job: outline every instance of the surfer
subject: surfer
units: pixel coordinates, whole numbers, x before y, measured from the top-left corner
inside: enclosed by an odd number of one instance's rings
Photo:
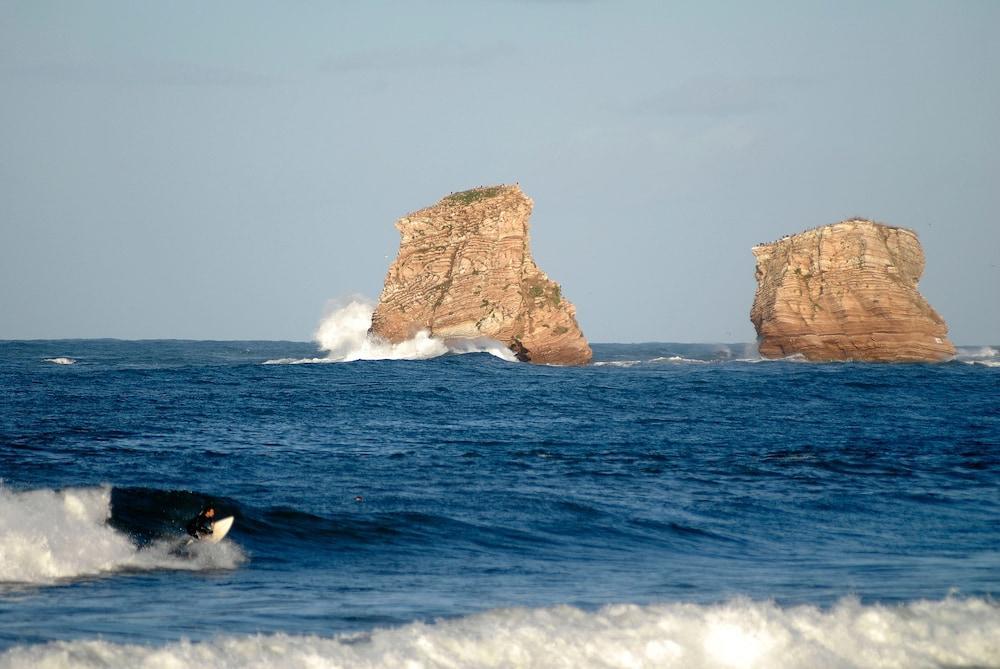
[[[208,505],[193,519],[186,524],[186,530],[188,534],[197,539],[200,539],[213,533],[214,527],[215,510],[212,505]]]

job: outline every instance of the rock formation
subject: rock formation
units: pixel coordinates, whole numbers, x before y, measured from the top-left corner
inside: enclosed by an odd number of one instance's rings
[[[935,361],[952,357],[956,351],[947,337],[946,324],[915,288],[925,266],[924,256],[916,234],[908,229],[886,226],[866,220],[853,219],[785,237],[776,242],[755,246],[757,289],[750,316],[757,331],[761,356],[773,358],[799,354],[810,360]]]
[[[573,305],[563,296],[559,285],[552,281],[536,266],[529,249],[528,222],[533,203],[517,186],[483,187],[450,195],[433,206],[404,216],[395,223],[402,236],[398,255],[388,272],[381,297],[372,319],[371,333],[394,343],[411,338],[422,329],[441,339],[491,338],[505,343],[521,360],[557,364],[583,364],[590,360],[592,353],[577,323]]]

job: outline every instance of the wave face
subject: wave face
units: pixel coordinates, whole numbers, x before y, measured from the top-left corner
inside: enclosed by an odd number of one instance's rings
[[[135,539],[114,526],[112,518],[112,490],[107,487],[55,490],[44,489],[16,492],[0,488],[0,583],[44,585],[117,571],[169,569],[193,570],[233,568],[245,559],[238,546],[226,542],[216,545],[194,544],[182,554],[176,553],[183,536],[177,533],[173,535],[146,533],[145,539]]]
[[[268,360],[264,364],[300,364],[356,361],[361,360],[417,360],[430,359],[449,354],[487,353],[508,361],[517,361],[512,352],[500,342],[485,338],[446,340],[431,337],[427,330],[418,331],[410,340],[397,343],[390,343],[369,334],[374,305],[363,298],[355,298],[345,306],[333,309],[321,323],[314,335],[314,339],[321,349],[327,352],[327,356],[322,358],[285,358]]]
[[[183,667],[351,667],[355,668],[398,667],[444,668],[467,667],[682,667],[686,669],[761,667],[772,669],[959,667],[996,667],[1000,658],[1000,606],[980,599],[948,599],[940,601],[920,601],[898,606],[861,605],[857,600],[843,600],[827,611],[813,606],[782,608],[772,603],[737,600],[717,605],[673,604],[649,605],[612,605],[590,612],[567,606],[536,609],[504,609],[430,624],[413,623],[394,628],[330,637],[275,635],[222,636],[202,643],[176,642],[157,647],[101,641],[73,641],[14,648],[0,656],[0,668],[42,666],[54,668]]]

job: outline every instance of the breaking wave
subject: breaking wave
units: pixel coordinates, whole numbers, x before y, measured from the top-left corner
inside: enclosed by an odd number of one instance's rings
[[[695,366],[725,363],[755,363],[764,361],[759,354],[755,343],[688,343],[666,342],[648,342],[635,344],[626,344],[596,343],[591,345],[594,353],[593,367],[625,368],[634,367]]]
[[[631,367],[637,365],[643,364],[643,361],[639,360],[613,360],[609,361],[596,361],[592,363],[593,366],[602,367],[600,366],[621,367]]]
[[[71,365],[76,363],[75,359],[68,357],[56,357],[52,358],[45,358],[43,362],[48,362],[53,364],[62,365]]]
[[[304,358],[284,358],[268,360],[263,364],[302,364],[344,362],[363,360],[419,360],[433,358],[448,354],[487,353],[508,361],[516,361],[514,354],[502,343],[486,338],[445,340],[429,336],[428,330],[422,330],[409,340],[393,344],[368,334],[375,306],[366,300],[355,298],[346,305],[335,309],[323,319],[313,337],[322,350],[327,352],[326,357]]]
[[[974,347],[964,346],[960,346],[956,348],[956,354],[955,359],[966,364],[990,367],[1000,367],[1000,352],[995,347],[989,346]]]
[[[57,490],[44,489],[16,492],[0,487],[0,583],[47,585],[65,580],[124,570],[176,569],[181,570],[232,569],[246,559],[240,548],[228,540],[216,545],[196,543],[180,554],[177,549],[184,540],[181,536],[160,537],[143,545],[110,524],[112,489],[108,487]]]
[[[157,647],[95,640],[58,642],[16,647],[0,655],[0,668],[28,666],[102,668],[147,666],[252,667],[527,667],[665,667],[704,668],[753,667],[809,669],[825,667],[997,667],[1000,658],[1000,606],[987,600],[950,598],[939,601],[919,601],[897,606],[866,605],[849,598],[828,609],[806,606],[784,608],[770,602],[736,600],[723,604],[611,605],[592,612],[566,606],[537,609],[504,609],[431,623],[415,622],[395,628],[325,637],[278,634],[220,636],[205,642],[180,641]]]
[[[710,362],[706,360],[687,358],[677,355],[671,356],[662,356],[654,358],[649,362],[654,363],[685,363],[704,364]]]
[[[729,359],[725,358],[711,359],[706,359],[690,358],[677,355],[671,355],[669,356],[659,356],[646,360],[600,360],[593,362],[593,366],[627,367],[631,367],[639,365],[656,365],[689,364],[696,365],[707,364],[715,362],[756,362],[759,360],[747,359]]]

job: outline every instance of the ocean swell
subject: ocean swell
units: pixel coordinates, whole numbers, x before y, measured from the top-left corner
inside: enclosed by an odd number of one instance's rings
[[[849,598],[826,610],[810,606],[783,608],[773,603],[737,600],[722,604],[613,605],[591,612],[565,606],[539,609],[504,609],[432,623],[415,622],[395,628],[330,637],[296,636],[286,634],[223,636],[204,642],[179,641],[158,647],[90,640],[15,647],[0,656],[0,668],[38,666],[75,668],[160,667],[419,667],[427,669],[463,667],[679,667],[690,668],[765,667],[773,669],[956,667],[996,667],[1000,656],[1000,606],[980,599],[951,598],[939,601],[919,601],[897,606],[865,605]]]

